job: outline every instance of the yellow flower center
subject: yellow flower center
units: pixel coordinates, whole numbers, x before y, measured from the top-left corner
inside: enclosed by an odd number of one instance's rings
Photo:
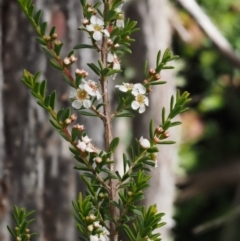
[[[93,26],[95,31],[100,31],[100,33],[103,29],[104,28],[100,25],[96,24]]]
[[[140,94],[135,97],[137,98],[135,98],[138,103],[142,105],[143,103],[144,105],[145,96],[141,94]]]
[[[77,98],[80,100],[84,100],[88,98],[88,93],[83,89],[78,89],[77,92]]]

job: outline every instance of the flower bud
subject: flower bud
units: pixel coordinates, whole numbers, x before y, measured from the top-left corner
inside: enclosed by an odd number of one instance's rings
[[[97,228],[101,227],[101,224],[100,226],[99,221],[95,221],[94,223],[93,221],[93,225],[96,229]]]
[[[57,40],[56,41],[55,39],[54,44],[57,46],[61,44],[61,41]]]
[[[81,21],[83,25],[88,25],[89,24],[89,20],[87,19],[82,19]]]
[[[133,196],[133,192],[129,191],[128,192],[128,196]]]
[[[119,46],[118,42],[117,44],[114,45],[115,48],[118,48]]]
[[[89,219],[93,221],[94,219],[95,221],[96,217],[94,214],[90,214],[89,217]]]
[[[91,232],[92,232],[94,227],[92,226],[94,225],[90,225],[86,228]]]
[[[72,123],[72,120],[69,118],[68,117],[65,121],[65,123],[69,125],[70,124]]]
[[[70,59],[67,57],[65,57],[63,61],[65,65],[70,65],[71,63]]]
[[[152,88],[150,87],[148,87],[146,91],[148,93],[152,92]]]
[[[72,121],[72,122],[76,120],[77,118],[78,117],[74,114],[73,113],[70,117],[70,118]]]
[[[73,55],[71,55],[69,59],[71,63],[73,63],[77,61],[77,58]]]
[[[16,240],[19,241],[23,240],[20,238],[22,237],[17,236]]]
[[[126,36],[125,38],[126,40],[130,40],[130,36]]]
[[[109,38],[107,43],[109,47],[113,46],[113,41],[110,39]]]
[[[30,232],[30,229],[25,229],[25,232],[28,233]]]
[[[164,130],[163,129],[162,127],[158,126],[155,131],[157,134],[162,134]]]
[[[58,37],[57,33],[53,33],[55,34],[52,34],[51,38],[54,40]]]
[[[100,157],[95,157],[94,159],[97,164],[100,164],[102,162],[102,158]]]
[[[87,76],[88,76],[88,72],[87,72],[84,70],[76,69],[75,74],[84,78]]]
[[[153,139],[155,143],[159,143],[160,141],[160,139],[156,136],[155,135]]]
[[[163,134],[164,138],[168,138],[170,136],[169,132],[165,131]]]
[[[161,78],[160,74],[156,73],[158,74],[155,74],[154,78],[155,76],[155,80],[159,80]]]
[[[148,80],[144,80],[143,83],[144,84],[148,84],[149,81]]]
[[[79,129],[77,130],[82,131],[86,128],[82,125],[76,124],[78,125],[74,125],[73,128],[75,129]]]
[[[155,75],[156,73],[155,69],[151,68],[150,67],[149,74],[151,75]]]

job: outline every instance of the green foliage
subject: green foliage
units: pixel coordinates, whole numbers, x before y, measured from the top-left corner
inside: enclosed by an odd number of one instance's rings
[[[14,206],[13,217],[16,225],[15,228],[10,228],[8,225],[7,227],[10,233],[16,241],[28,241],[34,236],[38,234],[36,233],[31,233],[29,227],[30,224],[36,220],[34,219],[29,219],[29,217],[36,211],[32,211],[26,212],[24,208],[19,209],[17,206]]]

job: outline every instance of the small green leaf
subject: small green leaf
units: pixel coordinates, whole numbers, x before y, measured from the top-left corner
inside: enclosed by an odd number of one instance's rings
[[[9,226],[7,226],[7,228],[11,235],[15,238],[16,238],[16,236]]]
[[[49,105],[52,109],[53,110],[54,110],[56,98],[56,91],[55,90],[51,93],[50,98]]]
[[[52,125],[58,130],[61,130],[62,128],[57,122],[51,119],[49,120]]]
[[[160,85],[168,83],[165,81],[153,81],[155,82],[150,82],[150,85]]]
[[[36,37],[37,42],[41,44],[42,45],[46,46],[46,45],[45,41],[41,38],[40,37]]]
[[[47,22],[43,22],[40,26],[40,31],[42,36],[44,36],[46,31],[47,26]]]
[[[92,49],[96,49],[96,47],[92,45],[84,44],[80,44],[78,45],[77,45],[73,48],[76,49],[81,49],[85,48]]]
[[[49,111],[49,108],[45,105],[41,102],[43,101],[37,100],[37,104],[48,111]]]
[[[162,123],[166,122],[165,121],[165,108],[163,106],[162,111]]]
[[[156,61],[156,65],[157,67],[160,63],[161,54],[161,50],[159,50],[157,56]]]
[[[55,68],[62,71],[63,69],[63,68],[59,63],[54,60],[50,60],[50,64]]]
[[[178,121],[174,122],[172,122],[170,126],[171,127],[177,126],[182,124],[182,122]]]
[[[111,151],[113,154],[115,151],[115,150],[117,147],[119,143],[119,140],[121,140],[117,137],[113,139],[110,144],[109,151]]]
[[[154,153],[159,152],[158,148],[155,146],[148,148],[147,151],[149,153]]]
[[[173,141],[162,141],[157,144],[167,144],[167,145],[171,144],[175,144],[177,142]]]
[[[57,27],[53,26],[50,31],[50,34],[48,35],[52,36],[55,32],[56,28]]]
[[[150,139],[153,139],[154,137],[154,133],[153,129],[154,123],[153,119],[152,119],[149,124],[149,133]]]
[[[35,22],[38,26],[39,24],[39,22],[41,17],[42,11],[40,10],[35,14],[35,17],[34,20],[35,18]]]
[[[41,96],[44,97],[46,88],[46,80],[44,80],[40,83],[40,87],[39,91]]]
[[[92,63],[88,63],[87,65],[98,75],[100,75],[101,71],[100,70],[96,65]]]
[[[43,46],[42,49],[48,57],[52,58],[56,57],[54,55],[47,47]]]
[[[120,113],[115,116],[117,117],[135,117],[134,114],[127,112],[123,112],[125,113]]]
[[[118,16],[115,10],[112,9],[107,12],[106,21],[109,22],[112,20],[117,18]]]
[[[87,116],[97,117],[97,114],[86,111],[80,111],[78,112],[82,115]]]

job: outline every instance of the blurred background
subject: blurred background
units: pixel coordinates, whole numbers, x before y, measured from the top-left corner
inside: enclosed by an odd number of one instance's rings
[[[147,136],[149,119],[153,118],[156,124],[160,124],[161,107],[169,105],[170,96],[178,89],[191,93],[192,101],[189,105],[190,110],[179,117],[183,123],[181,128],[173,128],[170,132],[170,139],[178,141],[178,145],[160,147],[158,168],[153,170],[151,184],[153,188],[146,193],[146,205],[156,202],[160,212],[165,212],[166,226],[160,229],[164,241],[240,241],[240,68],[240,0],[127,0],[124,6],[125,16],[137,21],[141,31],[134,34],[136,41],[132,46],[133,54],[125,56],[122,60],[123,73],[117,77],[116,83],[110,85],[114,109],[114,84],[124,82],[143,82],[142,66],[147,59],[150,67],[154,66],[157,51],[170,47],[181,58],[174,62],[175,70],[162,71],[161,76],[168,83],[154,90],[150,97],[150,107],[145,116],[137,115],[134,121],[124,120],[114,122],[114,134],[121,134],[121,144],[118,149],[119,156],[131,142],[133,137]],[[17,4],[17,0],[0,0],[0,241],[10,241],[6,225],[12,225],[11,212],[14,204],[36,210],[36,222],[31,228],[40,234],[34,240],[58,241],[77,240],[77,234],[71,214],[71,200],[76,200],[78,192],[85,189],[78,174],[73,168],[75,164],[68,150],[68,146],[53,129],[49,123],[47,114],[37,106],[26,87],[20,82],[23,68],[33,72],[41,71],[42,77],[48,79],[48,91],[58,89],[58,108],[65,107],[69,104],[68,99],[69,92],[61,74],[49,65],[49,61],[35,41],[36,34]],[[61,58],[65,56],[76,44],[88,42],[87,34],[77,31],[82,18],[79,0],[34,0],[35,9],[43,9],[43,20],[49,22],[49,28],[54,25],[57,27],[58,39],[65,43]],[[99,147],[104,147],[101,122],[93,119],[89,121],[79,116],[78,123],[86,125],[89,135]],[[84,68],[88,71],[86,63],[93,61],[97,54],[92,51],[81,50],[74,53],[79,60],[72,70],[76,68]],[[119,157],[117,168],[121,169],[121,161]],[[92,72],[90,76],[94,80]]]

